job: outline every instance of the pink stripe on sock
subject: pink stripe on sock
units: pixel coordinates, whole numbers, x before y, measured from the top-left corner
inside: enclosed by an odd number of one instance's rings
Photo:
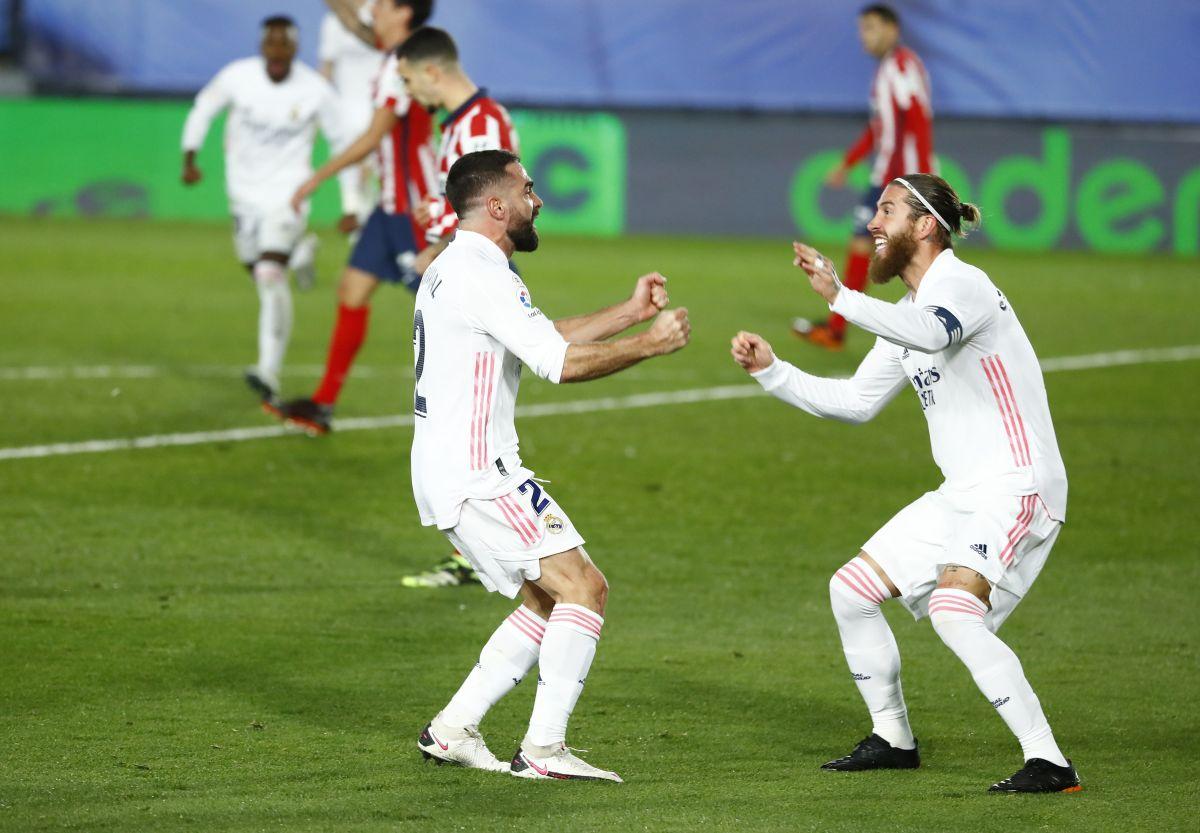
[[[873,595],[878,596],[878,603],[882,604],[889,596],[889,592],[879,586],[874,569],[864,562],[856,564],[856,558],[844,565],[842,569],[848,571],[862,583]]]
[[[882,604],[882,600],[868,594],[852,577],[848,576],[846,570],[838,570],[834,575],[856,594],[872,604],[877,605]]]
[[[538,634],[539,641],[544,632],[545,628],[544,624],[536,620],[529,614],[525,612],[522,608],[519,608],[510,615],[510,619],[520,622],[528,628]]]
[[[534,642],[541,645],[543,635],[534,631],[522,621],[518,619],[514,616],[510,615],[507,620],[512,626],[516,628]]]
[[[601,626],[594,621],[587,618],[574,611],[560,611],[556,608],[554,612],[550,615],[549,623],[574,624],[579,626],[599,637],[601,630]]]
[[[561,613],[559,614],[572,613],[582,616],[593,621],[597,627],[603,626],[603,617],[587,608],[580,605],[565,603],[556,606],[552,609],[552,613]]]
[[[986,612],[987,608],[986,604],[973,594],[968,591],[951,588],[936,588],[931,595],[931,601],[941,600],[946,601],[953,601],[969,605],[977,608],[982,612]]]
[[[974,608],[963,605],[954,604],[944,601],[931,602],[928,609],[929,614],[940,613],[961,613],[969,615],[973,617],[982,619],[984,614]]]

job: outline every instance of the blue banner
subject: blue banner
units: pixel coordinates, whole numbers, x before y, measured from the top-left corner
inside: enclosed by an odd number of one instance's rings
[[[855,29],[859,0],[653,0],[439,0],[432,22],[449,30],[458,40],[468,71],[503,101],[530,105],[862,112],[874,62],[861,51]],[[924,59],[932,79],[934,107],[938,115],[1200,123],[1200,87],[1194,83],[1200,28],[1200,1],[1164,0],[1141,4],[1108,0],[1000,0],[983,4],[946,0],[910,0],[894,4],[901,16],[905,41]],[[326,7],[318,0],[106,0],[24,0],[25,63],[43,89],[185,93],[195,91],[225,63],[257,50],[257,24],[264,16],[285,10],[301,22],[304,60],[314,62],[318,25]]]

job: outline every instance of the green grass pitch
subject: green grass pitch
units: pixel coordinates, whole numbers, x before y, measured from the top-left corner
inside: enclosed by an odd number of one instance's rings
[[[626,785],[536,783],[421,763],[415,735],[452,692],[511,603],[476,589],[419,592],[400,588],[399,576],[427,566],[447,550],[441,536],[418,525],[408,482],[408,428],[0,461],[0,831],[781,830],[852,831],[1193,830],[1197,797],[1198,587],[1200,366],[1196,361],[1118,366],[1047,374],[1051,405],[1071,481],[1069,521],[1038,584],[1001,633],[1017,652],[1086,788],[1081,795],[1014,797],[983,792],[1021,764],[1015,741],[926,623],[889,611],[905,661],[905,687],[925,763],[919,771],[841,776],[816,769],[867,734],[866,715],[844,665],[827,601],[827,579],[891,513],[938,483],[918,403],[904,393],[874,422],[858,428],[820,421],[765,397],[521,420],[524,455],[576,522],[613,586],[605,633],[570,733],[594,763],[622,772]],[[4,220],[0,225],[2,448],[269,424],[236,375],[253,356],[256,297],[220,226]],[[728,355],[728,339],[739,327],[763,333],[782,356],[819,373],[848,374],[869,344],[860,332],[844,354],[823,354],[790,339],[787,320],[820,307],[791,263],[788,241],[633,238],[604,241],[549,237],[520,263],[537,303],[552,316],[583,312],[626,296],[638,273],[663,270],[674,302],[690,307],[695,337],[686,351],[589,385],[555,387],[527,377],[523,404],[748,383]],[[962,250],[1006,291],[1042,358],[1200,343],[1196,262],[1073,254],[1020,255],[971,250]],[[339,407],[342,418],[411,412],[411,296],[383,289],[373,310],[370,335]],[[308,393],[327,344],[344,241],[325,236],[320,287],[298,299],[287,393]],[[528,678],[483,723],[493,751],[509,756],[523,733],[534,690]],[[147,366],[144,378],[69,369]]]

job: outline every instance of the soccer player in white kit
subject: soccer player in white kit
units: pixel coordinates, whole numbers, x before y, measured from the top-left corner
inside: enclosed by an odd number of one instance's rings
[[[364,42],[357,31],[351,31],[336,14],[331,11],[325,14],[321,24],[318,44],[319,70],[333,85],[338,94],[347,135],[359,136],[368,129],[374,114],[373,87],[381,61],[380,51]],[[343,208],[356,219],[354,225],[339,225],[339,230],[349,232],[364,223],[378,200],[378,174],[369,155],[361,163],[351,166],[351,176],[354,180],[353,203]]]
[[[1064,757],[1016,655],[995,634],[1036,579],[1065,519],[1067,484],[1038,360],[1009,302],[982,271],[956,259],[952,239],[980,217],[975,206],[962,203],[944,179],[925,173],[893,179],[882,193],[869,228],[876,246],[869,277],[882,284],[898,274],[910,292],[894,305],[842,286],[826,257],[807,245],[795,243],[795,261],[833,311],[877,337],[873,347],[850,380],[819,379],[775,357],[769,344],[756,334],[741,332],[731,342],[734,359],[776,397],[814,415],[852,423],[866,422],[905,387],[912,386],[927,420],[933,455],[946,480],[888,521],[830,581],[830,597],[848,665],[873,719],[873,732],[848,755],[822,765],[826,769],[844,771],[919,767],[919,757],[902,693],[898,647],[879,606],[895,597],[918,619],[928,616],[939,637],[968,668],[979,688],[1018,739],[1026,762],[1016,774],[989,787],[998,792],[1074,792],[1082,788],[1072,764]]]
[[[333,146],[341,146],[345,136],[335,91],[315,70],[294,59],[298,45],[298,28],[289,17],[271,17],[262,23],[261,56],[237,60],[224,67],[198,94],[183,128],[183,183],[193,185],[203,177],[194,161],[212,122],[220,111],[229,109],[225,132],[226,189],[234,225],[234,244],[237,257],[251,272],[261,301],[258,328],[258,361],[244,373],[247,384],[266,402],[279,393],[279,378],[292,327],[292,298],[287,276],[288,261],[305,232],[308,205],[297,213],[289,204],[293,191],[310,176],[313,146],[317,125]],[[348,191],[349,180],[343,182],[343,195]]]
[[[522,463],[513,418],[522,367],[553,383],[585,381],[617,372],[643,359],[677,351],[688,342],[690,330],[686,309],[663,311],[668,302],[664,278],[656,273],[640,277],[629,300],[587,315],[551,321],[534,305],[528,289],[507,263],[515,251],[534,252],[539,240],[533,224],[542,204],[517,156],[503,149],[467,153],[451,167],[445,193],[460,222],[455,238],[424,272],[414,312],[415,426],[411,460],[414,495],[423,525],[436,525],[471,563],[487,588],[523,602],[493,633],[461,688],[420,734],[417,745],[424,757],[534,779],[622,780],[614,772],[598,769],[575,756],[565,744],[567,722],[582,690],[604,622],[608,583],[582,547],[584,541],[566,512]],[[485,744],[477,726],[491,706],[516,686],[536,662],[540,676],[528,731],[509,766],[498,761]],[[624,338],[607,340],[631,326],[655,317],[649,330]]]

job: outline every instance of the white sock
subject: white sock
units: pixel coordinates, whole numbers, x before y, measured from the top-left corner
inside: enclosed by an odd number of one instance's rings
[[[871,715],[873,727],[872,731],[898,749],[911,749],[916,746],[909,722],[900,679],[901,662],[897,642],[879,606],[892,595],[874,569],[863,559],[856,557],[837,571],[830,580],[830,598],[848,666]]]
[[[549,746],[565,741],[567,724],[580,695],[595,653],[604,619],[600,615],[580,605],[559,603],[554,608],[549,618],[539,657],[539,685],[525,742],[537,746]]]
[[[457,728],[478,725],[489,709],[520,682],[537,661],[547,622],[522,605],[502,622],[482,650],[478,662],[439,716],[444,724]]]
[[[254,263],[253,274],[260,301],[260,310],[258,326],[258,358],[257,369],[272,381],[278,383],[291,331],[293,315],[291,291],[288,283],[285,265],[266,259]]]
[[[1025,759],[1040,758],[1065,767],[1067,763],[1056,742],[1036,696],[1026,678],[1019,660],[1013,651],[984,625],[987,606],[972,593],[958,589],[938,588],[931,594],[929,606],[930,618],[934,628],[943,641],[967,667],[984,696],[990,701],[1020,743]]]

